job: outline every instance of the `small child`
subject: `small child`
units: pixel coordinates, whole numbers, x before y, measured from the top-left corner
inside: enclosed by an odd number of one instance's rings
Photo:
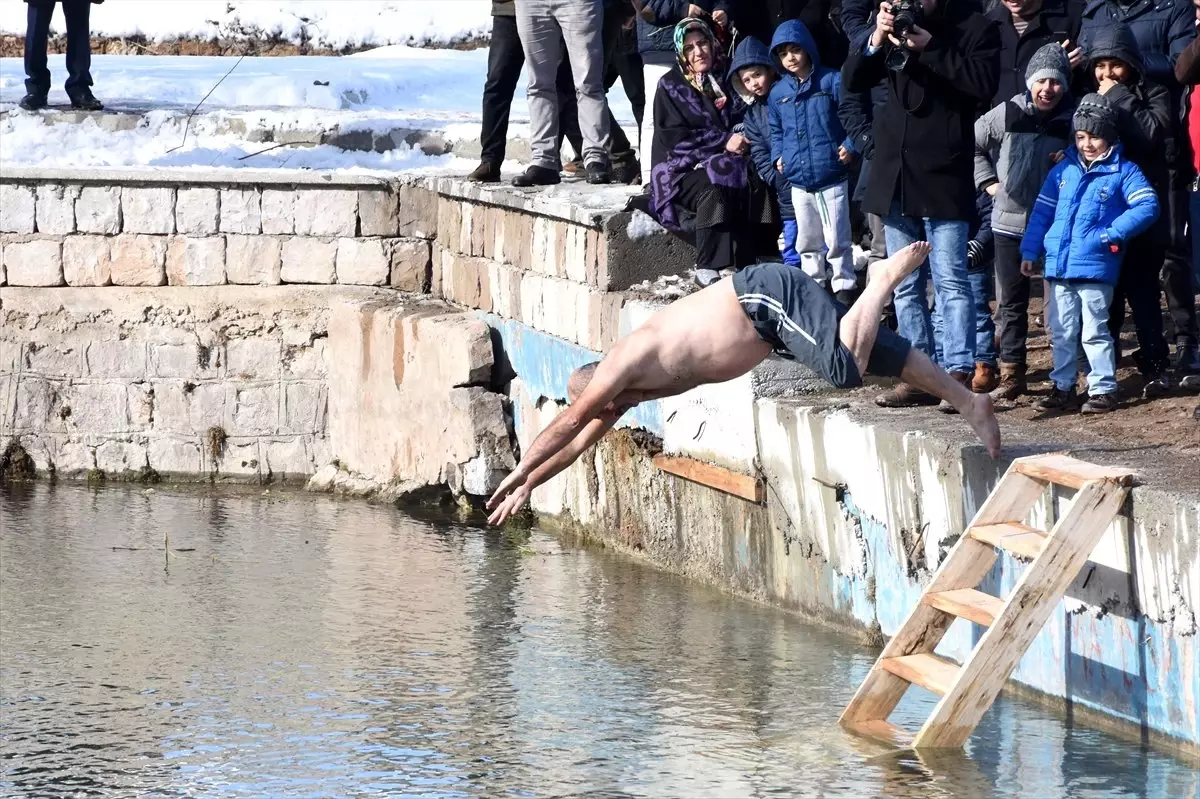
[[[775,167],[771,151],[770,128],[767,98],[778,77],[767,46],[755,37],[747,37],[738,44],[730,70],[733,86],[747,106],[743,124],[743,132],[751,145],[751,158],[762,181],[776,192],[783,225],[783,247],[781,253],[784,264],[800,266],[800,257],[796,250],[797,224],[792,204],[790,187]]]
[[[822,66],[814,40],[803,22],[794,19],[778,26],[770,49],[785,73],[769,92],[769,107],[772,159],[790,187],[797,227],[796,246],[804,272],[824,285],[827,265],[832,274],[830,286],[838,300],[847,306],[854,301],[856,284],[853,259],[847,164],[853,159],[852,144],[838,117],[841,88],[840,73]]]
[[[1082,413],[1104,413],[1117,408],[1114,341],[1108,327],[1109,308],[1128,242],[1151,227],[1160,212],[1157,196],[1142,171],[1122,154],[1117,127],[1117,108],[1101,94],[1089,94],[1081,100],[1073,117],[1075,144],[1051,171],[1035,203],[1021,245],[1023,274],[1032,276],[1035,261],[1044,255],[1053,353],[1052,392],[1037,405],[1044,410],[1066,410],[1076,404],[1077,358],[1080,337],[1088,365],[1088,399],[1082,408]]]

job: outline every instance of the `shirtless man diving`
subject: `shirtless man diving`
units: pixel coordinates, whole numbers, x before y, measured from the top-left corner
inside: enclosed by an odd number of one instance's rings
[[[927,259],[931,245],[919,241],[871,267],[869,286],[848,312],[798,268],[776,263],[755,265],[665,307],[615,346],[599,363],[588,364],[572,373],[567,388],[571,403],[534,441],[514,471],[501,484],[488,503],[491,524],[500,524],[524,506],[534,488],[558,474],[601,438],[626,411],[640,403],[682,393],[702,384],[723,382],[747,373],[773,351],[807,365],[839,389],[859,386],[865,373],[899,378],[950,403],[970,425],[994,458],[1000,451],[1000,433],[988,394],[973,394],[906,341],[878,323],[895,286]]]

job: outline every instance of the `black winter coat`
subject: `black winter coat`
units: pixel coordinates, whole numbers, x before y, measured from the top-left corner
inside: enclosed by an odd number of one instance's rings
[[[1092,0],[1084,7],[1080,38],[1086,54],[1091,57],[1090,45],[1096,36],[1115,22],[1123,22],[1128,25],[1136,40],[1145,66],[1144,76],[1167,87],[1173,94],[1178,95],[1179,86],[1174,75],[1174,64],[1184,49],[1195,37],[1195,11],[1190,0],[1135,0],[1126,6],[1111,0]]]
[[[986,13],[987,18],[997,23],[1000,39],[1000,77],[997,91],[991,101],[991,106],[995,107],[1026,91],[1025,73],[1033,54],[1045,44],[1069,41],[1073,48],[1078,41],[1084,4],[1084,0],[1045,0],[1041,9],[1031,21],[1023,35],[1018,34],[1013,24],[1010,12],[1001,4]]]
[[[926,18],[924,27],[933,35],[927,50],[911,56],[904,72],[889,71],[884,60],[892,45],[887,44],[871,56],[864,48],[852,51],[842,71],[845,92],[865,92],[881,81],[887,81],[889,99],[874,121],[874,152],[863,207],[866,212],[887,216],[895,199],[904,215],[940,219],[969,220],[977,213],[974,180],[974,123],[981,110],[986,108],[995,94],[999,70],[999,37],[995,23],[986,19],[972,3],[946,0],[942,11]]]
[[[732,6],[734,24],[742,37],[751,36],[765,42],[770,42],[776,29],[783,21],[798,20],[804,23],[816,42],[822,64],[837,69],[842,65],[847,55],[847,43],[837,19],[840,3],[836,0],[737,0]]]

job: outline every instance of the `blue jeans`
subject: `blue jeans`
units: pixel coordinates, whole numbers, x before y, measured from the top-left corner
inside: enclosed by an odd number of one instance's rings
[[[997,367],[996,330],[990,305],[994,297],[995,280],[994,275],[994,262],[989,262],[985,267],[968,271],[972,293],[975,316],[975,362]],[[942,362],[942,351],[941,342],[943,338],[940,308],[936,304],[931,314],[935,336],[935,361]]]
[[[783,220],[783,247],[781,253],[783,263],[793,266],[800,266],[801,260],[796,248],[798,229],[797,221],[793,218]]]
[[[896,205],[884,221],[885,233],[889,255],[893,255],[912,242],[925,238],[933,247],[928,261],[896,287],[894,295],[899,334],[950,372],[973,372],[975,367],[976,312],[967,266],[968,222],[959,220],[921,219],[901,215]],[[942,319],[942,329],[936,339],[940,346],[940,355],[934,347],[935,337],[930,307],[927,298],[927,286],[931,278]]]
[[[1108,326],[1109,310],[1114,290],[1113,285],[1089,281],[1046,280],[1052,298],[1048,310],[1048,319],[1051,331],[1054,367],[1051,376],[1054,386],[1063,391],[1069,391],[1076,383],[1079,368],[1078,353],[1081,344],[1088,363],[1088,395],[1115,394],[1117,390],[1115,371],[1115,345]]]

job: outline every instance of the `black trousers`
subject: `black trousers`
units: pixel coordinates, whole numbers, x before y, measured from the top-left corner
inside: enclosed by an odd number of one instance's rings
[[[753,264],[761,258],[773,255],[778,260],[778,225],[760,221],[765,209],[755,202],[755,191],[751,189],[728,189],[712,184],[704,170],[695,170],[680,178],[675,203],[695,215],[696,267],[700,269],[722,270],[728,268],[740,268]]]
[[[1193,245],[1187,229],[1190,213],[1190,188],[1185,186],[1172,189],[1166,202],[1170,238],[1161,272],[1161,287],[1166,296],[1169,317],[1171,321],[1176,342],[1184,346],[1195,345],[1198,337],[1197,320],[1191,249]]]
[[[1004,363],[1024,366],[1027,362],[1028,316],[1031,280],[1021,273],[1020,239],[995,234],[995,271],[997,306],[997,319],[999,326],[999,360]]]
[[[1124,259],[1110,309],[1109,329],[1115,343],[1118,362],[1120,358],[1120,332],[1124,324],[1127,301],[1135,324],[1139,348],[1135,358],[1139,371],[1147,375],[1166,369],[1169,364],[1169,350],[1164,336],[1160,300],[1159,271],[1166,254],[1165,230],[1158,226],[1131,241]]]
[[[65,84],[67,94],[73,97],[92,85],[90,39],[90,11],[91,3],[87,0],[61,0],[66,23],[66,64],[69,76]],[[47,51],[50,25],[56,3],[51,0],[38,0],[28,4],[26,33],[24,47],[24,65],[27,78],[25,83],[27,94],[43,96],[49,93],[51,86],[51,74],[48,67]]]
[[[518,32],[515,16],[494,16],[492,34],[489,46],[488,69],[484,87],[482,105],[481,160],[499,166],[505,159],[510,113],[513,99],[524,63],[524,54]],[[568,59],[564,58],[557,74],[558,95],[560,99],[561,130],[579,153],[582,147],[582,138],[579,132],[575,90]]]

